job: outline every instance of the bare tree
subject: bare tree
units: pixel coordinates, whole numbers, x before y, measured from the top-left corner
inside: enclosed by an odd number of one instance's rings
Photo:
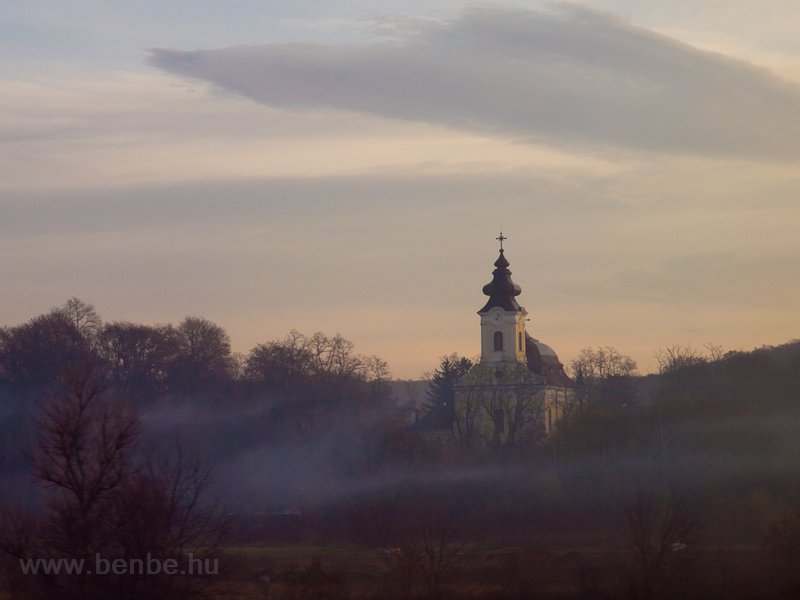
[[[294,329],[283,340],[270,342],[255,346],[246,357],[244,372],[248,380],[268,388],[275,392],[283,394],[296,394],[302,389],[310,376],[310,353],[305,343],[307,338]]]
[[[188,458],[180,447],[168,457],[152,457],[125,482],[116,498],[114,513],[116,532],[114,540],[114,551],[117,556],[136,558],[148,556],[164,559],[180,560],[186,551],[191,551],[193,560],[206,560],[214,556],[225,528],[225,519],[217,506],[204,498],[210,483],[209,469],[201,460]],[[199,597],[207,581],[194,579],[177,579],[166,574],[150,575],[130,573],[118,580],[118,584],[126,589],[130,598],[148,598],[157,599]]]
[[[53,311],[63,314],[81,335],[89,341],[95,340],[102,328],[102,320],[96,311],[94,306],[84,302],[76,297],[72,297],[66,301],[63,305]]]
[[[173,369],[177,385],[187,392],[204,392],[212,390],[229,380],[235,370],[234,360],[232,356],[229,336],[223,328],[206,319],[199,317],[191,316],[185,318],[175,330],[180,347],[180,351]]]
[[[114,403],[103,392],[104,373],[90,363],[65,375],[62,393],[45,402],[36,423],[38,438],[32,453],[33,473],[45,490],[45,507],[40,523],[19,515],[5,518],[0,533],[0,549],[7,558],[66,559],[86,567],[99,556],[106,560],[156,558],[179,558],[185,548],[215,548],[218,542],[221,522],[217,513],[201,500],[208,484],[208,471],[198,462],[189,461],[179,452],[166,462],[142,462],[136,453],[139,423],[135,414]],[[30,576],[25,579],[25,597],[72,599],[116,598],[159,599],[182,597],[193,588],[194,582],[136,573],[99,577],[91,575],[90,568],[81,568],[76,572]]]
[[[703,345],[707,352],[709,360],[713,362],[723,359],[726,353],[723,347],[719,345],[709,342]]]
[[[579,352],[578,357],[570,362],[570,375],[574,378],[581,376],[585,378],[597,380],[612,377],[629,376],[637,374],[637,364],[631,357],[623,354],[611,346],[594,348],[588,347],[584,348]]]
[[[115,322],[105,325],[99,337],[99,352],[108,363],[112,385],[116,391],[137,402],[152,401],[169,391],[169,366],[175,364],[180,352],[181,347],[174,328],[167,326],[148,326],[125,322]]]
[[[689,346],[673,345],[660,350],[656,353],[655,357],[659,366],[659,372],[662,374],[669,374],[681,369],[706,363],[708,360],[702,353]]]
[[[245,374],[252,381],[268,385],[282,392],[295,391],[299,388],[308,391],[311,387],[316,392],[323,390],[332,390],[335,394],[340,391],[339,386],[348,384],[358,380],[374,379],[376,371],[387,371],[387,365],[375,363],[375,357],[368,358],[355,353],[353,343],[337,334],[333,337],[328,337],[319,331],[308,337],[294,330],[282,340],[259,345],[252,349],[245,361]]]
[[[577,390],[577,408],[584,408],[596,401],[607,399],[625,401],[618,397],[626,395],[625,384],[631,377],[636,375],[638,370],[636,362],[630,357],[621,353],[613,347],[608,346],[595,348],[588,347],[581,350],[576,358],[571,361],[569,369],[571,376],[575,382]]]
[[[631,596],[639,600],[652,600],[664,598],[678,598],[685,589],[690,572],[697,555],[698,527],[684,502],[672,497],[661,501],[652,493],[638,489],[633,501],[625,510],[625,514],[630,543],[634,551],[634,566],[631,584]]]
[[[432,507],[420,514],[409,524],[403,537],[400,546],[387,553],[387,561],[395,584],[405,592],[404,597],[408,597],[416,584],[421,584],[429,597],[438,592],[445,577],[456,569],[467,545],[459,534],[460,529],[457,516],[443,506]]]
[[[73,558],[86,558],[103,549],[113,532],[113,526],[108,520],[115,500],[114,495],[133,472],[133,452],[139,427],[137,417],[121,407],[113,407],[101,397],[102,388],[92,368],[87,367],[68,376],[65,393],[43,406],[36,426],[39,435],[34,454],[34,476],[43,483],[48,493],[49,521],[45,526],[52,534],[54,547],[60,552]]]
[[[306,340],[306,347],[309,353],[311,373],[320,379],[326,380],[346,379],[362,375],[364,367],[364,359],[353,352],[354,344],[337,333],[332,339],[318,332]]]
[[[38,316],[19,326],[0,329],[0,373],[7,384],[24,393],[32,393],[41,394],[42,390],[55,391],[63,379],[65,374],[84,364],[92,358],[92,352],[86,340],[66,315],[57,309],[48,314]]]

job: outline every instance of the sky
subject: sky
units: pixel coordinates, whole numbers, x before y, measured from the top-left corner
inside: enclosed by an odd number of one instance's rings
[[[612,346],[636,359],[642,372],[655,370],[658,350],[675,345],[745,350],[800,338],[800,37],[800,4],[790,0],[597,0],[580,2],[403,0],[293,1],[221,0],[77,0],[70,3],[31,0],[0,5],[0,324],[17,325],[75,296],[94,305],[105,321],[176,322],[188,315],[201,315],[226,328],[238,353],[291,331],[341,333],[363,354],[381,356],[397,378],[418,378],[451,352],[473,357],[480,352],[479,317],[502,226],[507,258],[530,318],[528,332],[555,348],[565,365],[584,347]]]

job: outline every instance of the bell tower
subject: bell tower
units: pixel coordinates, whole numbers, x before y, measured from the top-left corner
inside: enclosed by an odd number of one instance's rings
[[[526,363],[526,342],[524,325],[527,311],[518,304],[515,298],[521,293],[521,287],[512,281],[508,261],[504,255],[503,242],[507,239],[501,232],[497,239],[500,243],[499,258],[495,261],[492,281],[483,287],[483,293],[490,298],[478,312],[481,318],[481,356],[480,363],[486,365],[498,365],[512,363]]]

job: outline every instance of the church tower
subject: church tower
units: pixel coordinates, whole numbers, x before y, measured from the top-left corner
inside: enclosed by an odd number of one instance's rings
[[[521,287],[512,281],[508,261],[504,255],[503,242],[506,238],[501,233],[498,238],[500,245],[499,256],[494,265],[493,280],[483,287],[483,293],[489,297],[488,301],[478,312],[481,318],[481,365],[494,366],[517,363],[527,364],[526,349],[525,319],[527,315],[526,310],[518,304],[515,298],[521,293]]]

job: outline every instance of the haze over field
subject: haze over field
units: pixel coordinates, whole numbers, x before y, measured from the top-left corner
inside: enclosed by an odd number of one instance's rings
[[[477,355],[480,287],[488,281],[500,225],[509,237],[506,247],[533,335],[553,344],[565,364],[586,345],[612,345],[635,357],[643,371],[655,368],[654,353],[662,346],[713,342],[729,349],[787,341],[800,329],[798,162],[800,158],[800,7],[791,2],[638,2],[602,0],[566,4],[538,2],[335,2],[114,3],[86,0],[64,6],[54,2],[7,3],[2,7],[0,163],[0,297],[4,324],[19,323],[76,295],[97,306],[106,321],[169,322],[196,313],[225,326],[239,352],[291,330],[340,332],[365,353],[385,357],[396,377],[416,377],[448,352]]]

